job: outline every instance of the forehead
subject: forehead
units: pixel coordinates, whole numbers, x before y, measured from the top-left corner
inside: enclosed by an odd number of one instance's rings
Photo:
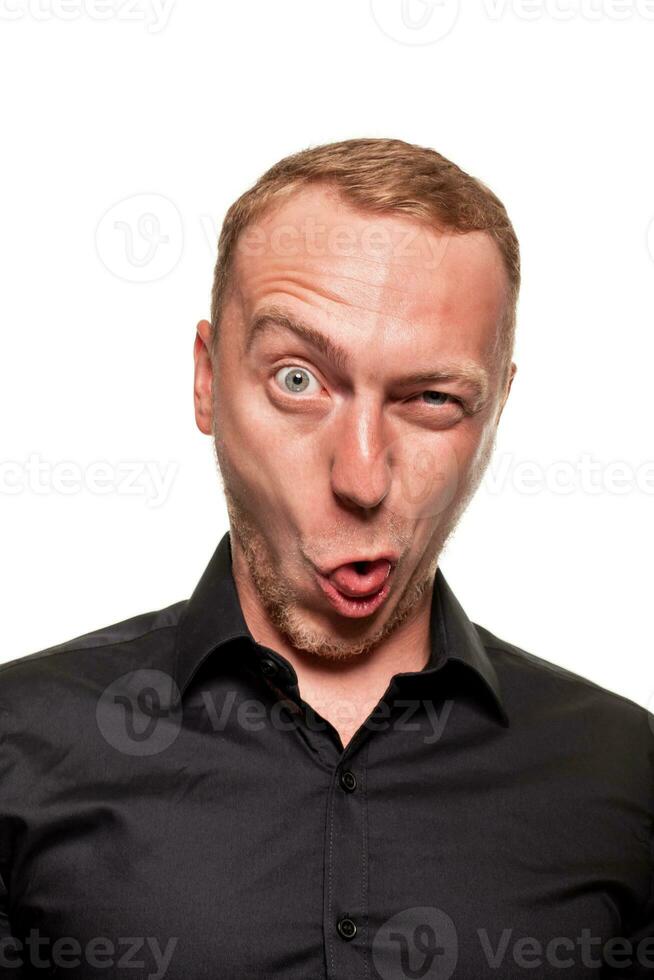
[[[345,340],[353,347],[383,340],[388,344],[408,343],[432,350],[434,344],[484,360],[494,352],[508,297],[507,278],[499,248],[486,232],[460,234],[446,229],[440,231],[414,219],[396,215],[375,215],[350,208],[332,189],[319,186],[299,191],[242,231],[236,249],[233,268],[236,304],[245,331],[261,305],[281,304]]]

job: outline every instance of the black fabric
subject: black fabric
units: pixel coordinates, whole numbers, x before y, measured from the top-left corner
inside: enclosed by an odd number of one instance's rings
[[[191,598],[3,665],[0,675],[0,977],[141,978],[251,980],[383,980],[506,977],[642,977],[654,975],[654,856],[652,846],[654,719],[641,706],[500,639],[468,619],[438,568],[432,596],[430,660],[422,671],[397,673],[376,708],[344,749],[336,729],[300,698],[295,670],[282,655],[255,642],[245,623],[232,574],[229,533],[224,535]]]

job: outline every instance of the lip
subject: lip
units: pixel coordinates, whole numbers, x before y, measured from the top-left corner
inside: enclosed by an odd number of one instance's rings
[[[315,566],[320,574],[324,577],[328,577],[331,573],[342,566],[362,562],[370,563],[382,560],[387,560],[391,566],[391,574],[398,561],[398,556],[391,553],[382,553],[374,556],[368,555],[346,557],[334,563],[328,568],[321,568]]]
[[[371,615],[384,603],[390,593],[396,564],[392,563],[390,571],[381,588],[376,592],[368,596],[356,598],[348,597],[333,585],[325,575],[316,570],[316,577],[318,584],[331,604],[340,614],[349,618],[361,618]],[[370,559],[354,559],[358,560],[372,560]]]

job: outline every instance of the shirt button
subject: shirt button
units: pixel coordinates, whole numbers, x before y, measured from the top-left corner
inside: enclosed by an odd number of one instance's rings
[[[273,660],[269,659],[263,659],[261,663],[261,670],[264,675],[270,677],[274,675],[278,672],[278,666]]]
[[[354,921],[346,916],[340,919],[337,923],[337,929],[340,935],[344,940],[349,941],[353,939],[357,931],[357,927]]]
[[[354,773],[350,770],[341,771],[339,779],[341,787],[347,792],[352,792],[356,789],[357,783]]]

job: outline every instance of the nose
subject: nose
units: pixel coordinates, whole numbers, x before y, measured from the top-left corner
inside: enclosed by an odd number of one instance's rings
[[[334,494],[350,509],[372,510],[381,504],[389,492],[391,484],[391,474],[387,447],[384,440],[384,419],[380,408],[372,403],[359,401],[356,405],[356,398],[339,420],[333,434],[334,442],[331,472],[331,483]]]

